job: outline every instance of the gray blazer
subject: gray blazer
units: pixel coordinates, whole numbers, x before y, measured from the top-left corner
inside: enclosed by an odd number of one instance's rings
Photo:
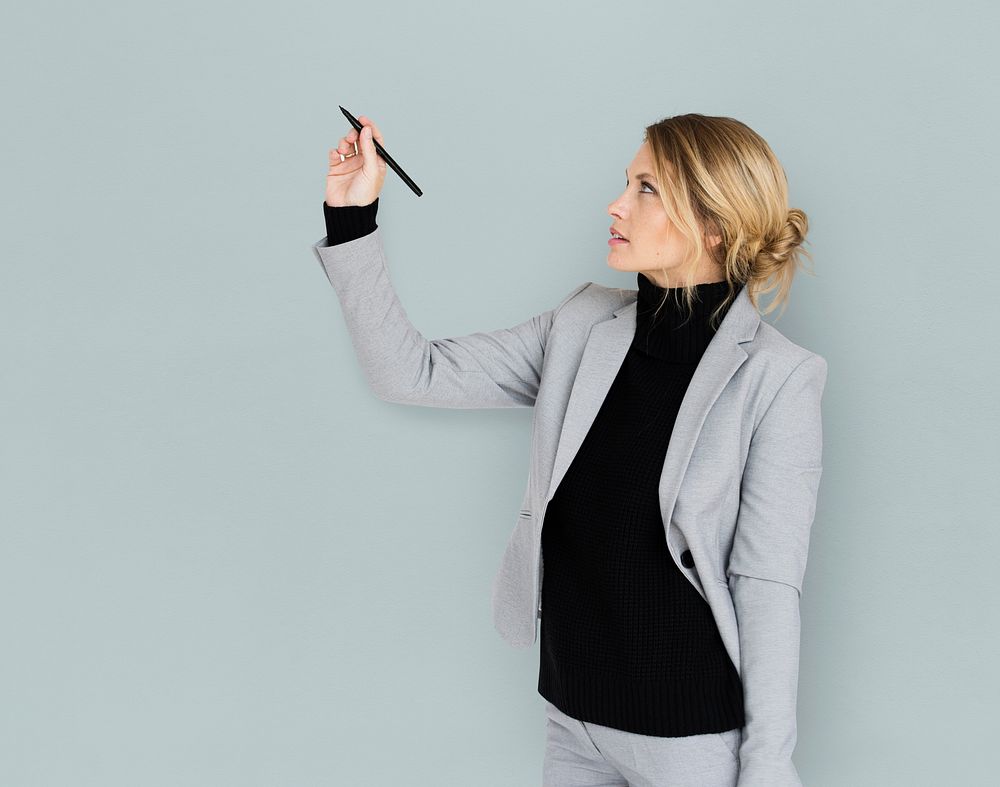
[[[791,756],[796,743],[796,707],[800,629],[799,604],[821,473],[821,400],[828,370],[824,358],[791,342],[757,313],[744,288],[733,303],[699,363],[679,408],[662,471],[659,492],[666,542],[675,564],[710,606],[726,648],[743,681],[746,718],[740,749],[740,787],[791,787],[801,784]],[[337,295],[362,370],[375,395],[386,402],[448,408],[533,407],[529,477],[521,506],[492,587],[494,627],[512,647],[529,647],[536,641],[543,573],[541,530],[546,508],[589,429],[630,346],[636,326],[636,291],[612,289],[590,281],[577,286],[554,308],[513,327],[429,341],[411,324],[390,281],[380,228],[361,238],[329,247],[324,236],[312,248]]]

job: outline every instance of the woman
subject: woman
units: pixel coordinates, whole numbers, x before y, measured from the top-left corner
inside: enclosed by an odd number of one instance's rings
[[[363,133],[351,131],[331,153],[324,209],[328,235],[312,247],[340,300],[354,347],[373,392],[386,401],[438,407],[535,407],[528,489],[494,584],[493,606],[496,629],[515,647],[531,646],[542,618],[538,691],[547,701],[546,787],[594,785],[801,785],[794,763],[800,597],[821,471],[821,400],[828,366],[822,357],[795,344],[759,317],[758,295],[777,290],[768,312],[787,299],[808,225],[804,212],[788,208],[785,173],[764,139],[734,119],[690,114],[665,119],[645,129],[645,138],[626,172],[626,190],[607,208],[612,219],[608,266],[637,276],[637,291],[621,290],[587,282],[576,287],[555,308],[508,329],[428,341],[411,325],[392,287],[375,218],[387,166],[375,151],[372,136],[385,143],[376,125],[362,115]]]

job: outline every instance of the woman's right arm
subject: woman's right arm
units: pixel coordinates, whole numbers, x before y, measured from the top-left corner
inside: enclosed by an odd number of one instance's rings
[[[336,149],[347,153],[357,140],[362,155],[339,162],[339,154],[331,153],[331,166],[324,209],[328,235],[313,245],[314,252],[339,298],[352,343],[370,387],[379,399],[396,403],[461,409],[527,407],[534,405],[540,383],[543,357],[550,332],[559,311],[590,284],[580,284],[555,307],[510,328],[430,341],[414,328],[397,296],[389,276],[382,239],[375,221],[378,193],[384,178],[385,164],[376,153],[370,136],[351,131]],[[358,120],[384,145],[377,128],[362,116]],[[358,182],[367,168],[370,185],[366,186]],[[381,170],[372,169],[381,161]]]

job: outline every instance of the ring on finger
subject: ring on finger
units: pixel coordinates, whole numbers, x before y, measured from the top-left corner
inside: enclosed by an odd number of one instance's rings
[[[355,156],[359,154],[357,142],[356,141],[353,143],[354,147],[354,152],[346,154],[340,153],[341,163],[345,161],[347,157],[348,158]]]

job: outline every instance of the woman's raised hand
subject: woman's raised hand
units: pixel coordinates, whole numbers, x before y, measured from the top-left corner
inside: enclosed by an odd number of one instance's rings
[[[362,115],[358,117],[363,127],[360,133],[354,129],[341,139],[337,148],[329,152],[329,168],[326,185],[326,204],[332,207],[357,206],[369,205],[378,198],[386,177],[387,164],[376,151],[372,137],[384,147],[384,140],[377,126],[366,116]],[[355,141],[360,154],[341,160],[340,154],[353,153]]]

